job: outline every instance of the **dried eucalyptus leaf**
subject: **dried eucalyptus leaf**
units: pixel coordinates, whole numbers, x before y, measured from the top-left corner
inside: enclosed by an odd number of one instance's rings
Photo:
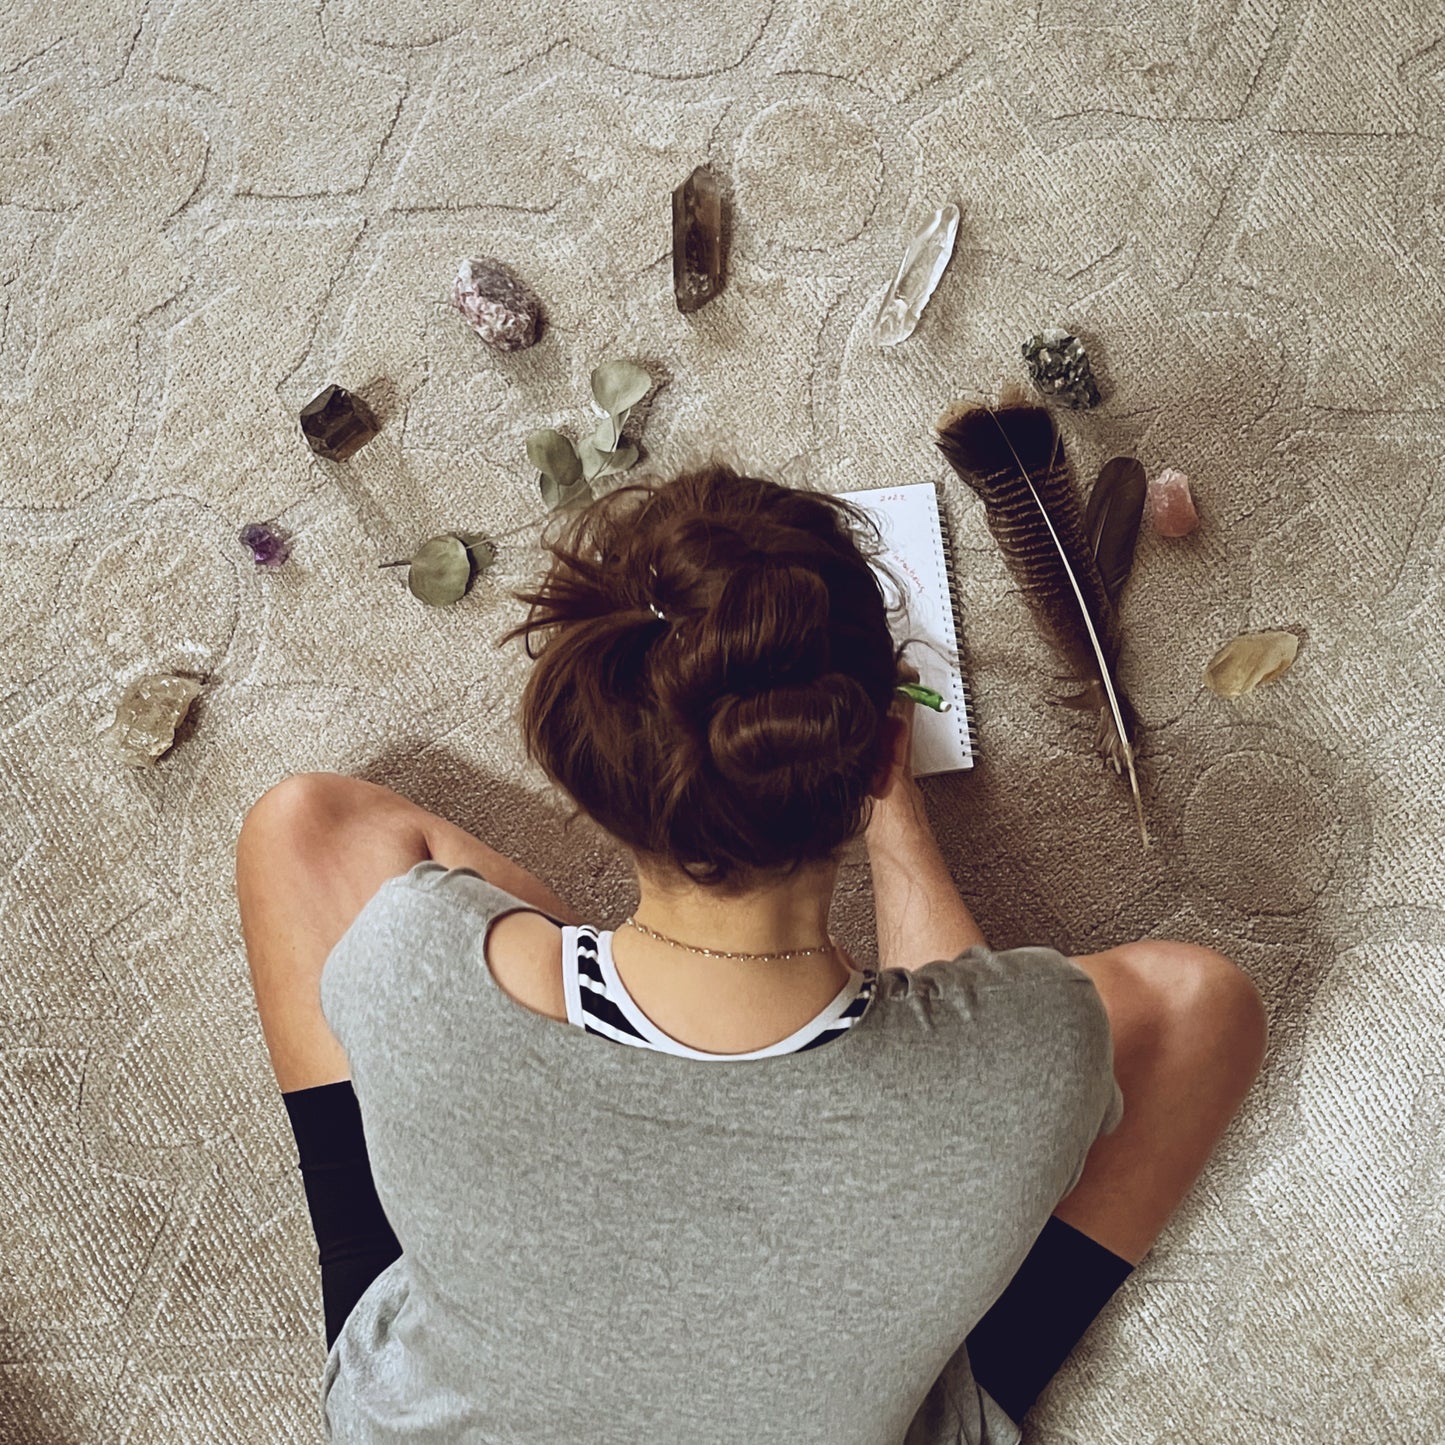
[[[601,450],[589,439],[584,439],[580,446],[584,467],[584,474],[589,480],[622,472],[634,465],[638,458],[638,448],[631,444],[608,451]]]
[[[545,475],[552,477],[561,488],[574,484],[582,475],[581,463],[571,441],[553,429],[542,428],[529,435],[526,442],[527,455],[533,466]]]
[[[607,459],[611,454],[610,450],[604,451],[590,438],[585,438],[579,444],[579,452],[582,462],[584,478],[590,481],[598,477],[601,473]]]
[[[545,507],[549,510],[555,510],[568,505],[582,497],[592,497],[591,489],[585,479],[569,487],[562,487],[552,478],[544,474],[539,477],[539,490]]]
[[[484,534],[472,533],[455,533],[466,548],[471,559],[473,579],[490,567],[496,558],[496,547]]]
[[[471,559],[466,545],[454,534],[442,534],[426,541],[413,557],[408,574],[408,588],[418,599],[431,606],[445,606],[458,600],[466,591],[471,579]]]
[[[591,439],[592,444],[598,451],[610,452],[616,449],[620,441],[630,409],[620,412],[615,418],[605,413]]]
[[[1215,653],[1204,670],[1204,683],[1216,695],[1228,698],[1239,697],[1278,677],[1288,670],[1297,656],[1299,641],[1295,634],[1281,630],[1242,634],[1229,641]]]
[[[630,444],[625,444],[614,450],[607,465],[600,475],[611,475],[625,471],[635,465],[639,456],[639,451],[636,445]]]
[[[591,381],[594,398],[610,415],[616,416],[634,406],[644,398],[652,385],[652,380],[648,373],[631,363],[623,361],[610,361],[602,364],[591,372]]]

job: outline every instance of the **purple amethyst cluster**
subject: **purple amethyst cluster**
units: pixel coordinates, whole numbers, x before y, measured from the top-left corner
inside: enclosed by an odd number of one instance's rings
[[[252,553],[253,559],[258,566],[272,568],[281,566],[288,560],[290,553],[289,544],[279,532],[267,523],[251,523],[240,529],[239,539]]]

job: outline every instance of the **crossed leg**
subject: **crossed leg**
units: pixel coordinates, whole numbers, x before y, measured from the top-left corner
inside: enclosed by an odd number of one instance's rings
[[[1115,1071],[1126,1106],[1116,1131],[1095,1141],[1079,1184],[1055,1209],[1056,1215],[1134,1265],[1143,1258],[1174,1209],[1189,1192],[1260,1070],[1266,1045],[1265,1012],[1256,987],[1233,962],[1212,949],[1182,942],[1144,940],[1073,959],[1093,978],[1110,1019]],[[296,774],[266,794],[247,817],[237,848],[237,892],[258,1007],[278,1083],[284,1092],[349,1078],[349,1065],[320,1012],[319,985],[326,954],[382,882],[429,857],[451,866],[470,866],[499,886],[557,917],[579,922],[575,912],[541,880],[458,827],[385,788],[332,773]]]
[[[1223,955],[1196,945],[1148,940],[1073,959],[1092,977],[1109,1014],[1114,1046],[1114,1071],[1124,1099],[1124,1115],[1115,1131],[1096,1140],[1076,1188],[1059,1202],[1016,1274],[967,1338],[967,1350],[972,1377],[1016,1423],[1022,1419],[1155,1239],[1178,1203],[1187,1195],[1259,1071],[1266,1043],[1264,1010],[1254,984]]]
[[[304,773],[290,776],[264,794],[246,816],[236,846],[236,887],[242,927],[260,1019],[278,1086],[286,1093],[350,1078],[349,1060],[324,1019],[320,998],[321,973],[331,950],[383,882],[430,858],[448,867],[470,867],[502,889],[569,923],[583,920],[540,879],[462,829],[385,787],[332,773]]]
[[[1137,1266],[1179,1203],[1187,1196],[1260,1071],[1267,1043],[1266,1013],[1257,988],[1243,971],[1216,950],[1181,942],[1145,940],[1072,959],[1092,977],[1109,1016],[1114,1044],[1114,1072],[1124,1098],[1124,1116],[1115,1131],[1096,1140],[1078,1184],[1056,1207],[1054,1214]]]
[[[553,916],[581,921],[542,881],[461,829],[384,787],[333,773],[295,774],[268,791],[247,814],[236,848],[236,885],[243,932],[263,1034],[295,1139],[306,1199],[318,1246],[326,1345],[329,1351],[352,1308],[377,1276],[403,1252],[377,1195],[348,1058],[321,1011],[321,973],[332,948],[382,883],[430,857],[447,867],[466,866]]]
[[[1131,1266],[1142,1260],[1174,1210],[1192,1187],[1259,1072],[1266,1045],[1265,1010],[1252,981],[1223,954],[1194,944],[1144,940],[1073,959],[1094,981],[1111,1022],[1115,1073],[1124,1098],[1124,1116],[1114,1133],[1096,1140],[1076,1188],[1057,1205],[1054,1216]],[[320,1011],[320,977],[327,953],[382,882],[427,858],[474,869],[509,892],[566,921],[581,921],[547,885],[468,833],[385,788],[332,774],[300,774],[273,788],[248,815],[237,850],[237,889],[258,1007],[278,1083],[286,1094],[349,1079],[349,1063]]]

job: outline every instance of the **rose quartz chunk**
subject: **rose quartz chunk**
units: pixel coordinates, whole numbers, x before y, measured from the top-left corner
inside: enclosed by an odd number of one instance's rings
[[[1152,527],[1162,536],[1174,538],[1186,535],[1198,526],[1199,518],[1191,496],[1189,480],[1186,474],[1167,467],[1159,476],[1149,480],[1146,497],[1146,508]]]

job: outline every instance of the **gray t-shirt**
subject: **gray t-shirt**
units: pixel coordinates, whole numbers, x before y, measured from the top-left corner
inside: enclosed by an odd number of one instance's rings
[[[698,1060],[627,1046],[533,1012],[506,994],[483,961],[489,923],[524,904],[472,872],[427,861],[382,885],[325,962],[322,1010],[349,1057],[378,1195],[404,1252],[365,1292],[329,1353],[320,1394],[327,1439],[349,1442],[482,1442],[511,1445],[1015,1445],[1021,1433],[972,1378],[964,1339],[1014,1274],[1058,1201],[1078,1182],[1090,1144],[1122,1117],[1107,1016],[1090,977],[1052,948],[977,949],[912,970],[882,969],[868,1011],[826,1047],[759,1059]]]

